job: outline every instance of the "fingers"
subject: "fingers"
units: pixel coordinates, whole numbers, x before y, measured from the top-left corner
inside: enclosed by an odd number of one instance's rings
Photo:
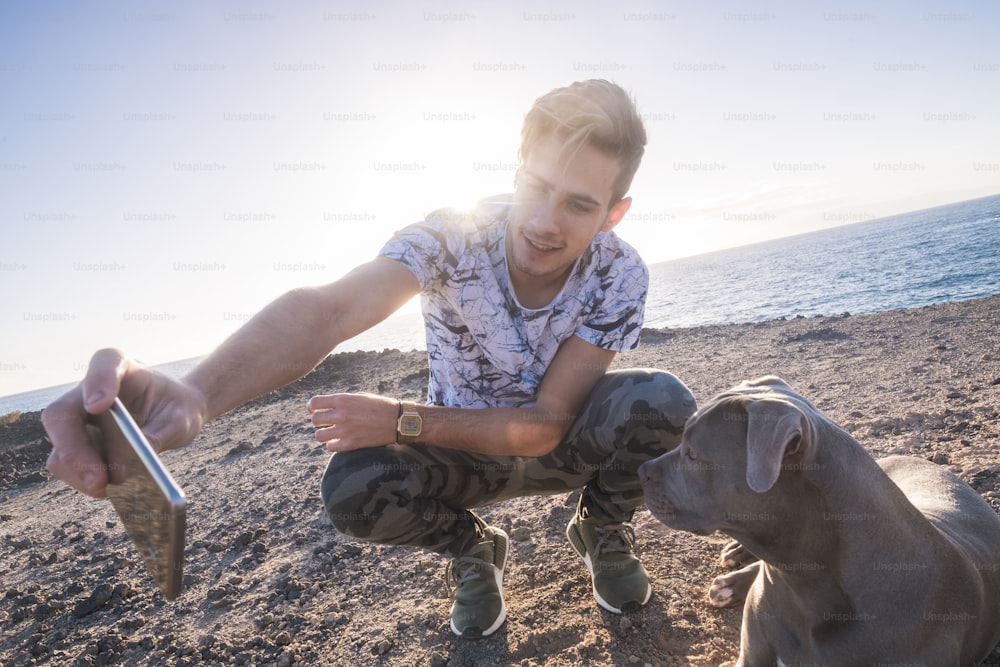
[[[91,415],[106,413],[117,395],[121,398],[156,451],[183,446],[194,439],[204,423],[204,397],[193,389],[175,380],[154,372],[131,360],[119,350],[109,348],[99,351],[92,357],[87,374],[82,382],[48,406],[42,413],[42,422],[53,448],[46,465],[50,472],[84,494],[97,498],[106,497],[105,488],[108,482],[107,470],[96,443],[99,434],[90,421]]]
[[[328,394],[313,396],[307,403],[307,408],[311,414],[323,410],[329,410],[337,407],[345,396],[349,396],[346,394]]]
[[[389,444],[395,441],[396,418],[398,409],[395,399],[370,394],[332,394],[315,396],[307,402],[317,441],[324,443],[329,451],[341,451]]]
[[[108,479],[103,460],[92,442],[87,428],[88,414],[99,414],[107,410],[119,392],[122,379],[130,366],[126,356],[119,350],[108,348],[95,353],[90,362],[87,374],[81,383],[46,407],[42,414],[42,422],[53,448],[47,460],[46,467],[48,471],[82,493],[97,498],[105,497],[105,489]]]
[[[91,442],[87,429],[86,414],[84,410],[82,389],[78,386],[55,401],[42,412],[41,420],[53,447],[46,464],[48,471],[82,493],[95,498],[104,498],[108,476],[103,461]]]
[[[100,350],[93,355],[89,365],[87,374],[81,384],[82,390],[83,406],[90,414],[99,414],[109,409],[114,399],[119,393],[122,380],[129,367],[129,362],[126,356],[119,350],[110,348]]]

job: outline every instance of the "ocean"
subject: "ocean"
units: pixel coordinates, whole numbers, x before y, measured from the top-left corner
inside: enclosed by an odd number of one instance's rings
[[[985,297],[1000,293],[1000,195],[972,200],[661,263],[650,267],[651,278],[645,325],[652,328],[697,326],[764,321],[785,317],[867,313]]]
[[[800,316],[858,314],[980,298],[1000,293],[1000,195],[987,197],[651,265],[645,324],[648,328],[677,328],[762,321]],[[425,348],[419,313],[396,315],[342,347],[337,351]],[[38,411],[73,385],[62,385],[0,398],[0,416],[14,410]],[[179,376],[198,360],[192,359],[157,366]]]

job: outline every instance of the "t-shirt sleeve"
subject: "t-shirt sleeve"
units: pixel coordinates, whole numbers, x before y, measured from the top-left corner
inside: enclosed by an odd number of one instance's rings
[[[447,233],[447,227],[439,220],[430,219],[408,226],[396,232],[390,240],[379,250],[379,255],[398,261],[406,267],[417,279],[423,293],[444,282],[451,269],[455,267],[460,250],[454,247],[456,240],[454,236]]]
[[[595,294],[591,311],[575,332],[576,336],[602,349],[617,351],[637,348],[642,327],[649,280],[647,267],[634,251],[617,258],[610,270],[600,277],[600,285]]]

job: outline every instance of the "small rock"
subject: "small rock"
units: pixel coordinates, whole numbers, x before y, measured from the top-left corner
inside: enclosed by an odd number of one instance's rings
[[[390,651],[392,647],[391,641],[384,639],[377,644],[376,650],[378,655],[384,655]]]
[[[207,599],[211,601],[216,601],[220,600],[226,596],[228,592],[224,586],[218,586],[209,589],[207,593]]]
[[[290,633],[286,631],[282,631],[275,635],[273,640],[276,645],[281,646],[287,646],[291,644],[292,640]]]
[[[227,453],[226,456],[231,456],[247,451],[253,451],[253,446],[248,442],[245,441],[240,443],[235,447],[231,448]]]
[[[345,625],[349,622],[349,618],[346,613],[340,612],[342,613],[333,613],[327,614],[324,620],[327,625],[335,626],[336,625]]]
[[[114,588],[108,583],[103,583],[98,586],[87,599],[78,603],[74,609],[74,616],[81,618],[89,614],[103,606],[111,600]]]
[[[512,530],[510,534],[511,539],[517,542],[525,542],[530,541],[531,537],[531,531],[526,527],[519,527]]]
[[[254,538],[254,534],[249,531],[242,531],[234,540],[234,546],[238,548],[244,547],[251,543]]]

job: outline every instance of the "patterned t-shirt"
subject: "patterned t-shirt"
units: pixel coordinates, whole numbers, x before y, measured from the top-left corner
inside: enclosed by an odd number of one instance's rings
[[[420,285],[430,371],[428,404],[456,407],[524,407],[534,404],[541,381],[562,342],[573,335],[604,349],[619,351],[638,346],[648,285],[648,270],[636,251],[612,232],[600,232],[586,253],[579,258],[559,295],[543,309],[523,308],[510,286],[505,249],[505,235],[511,211],[510,195],[486,199],[468,213],[445,210],[432,213],[427,219],[400,230],[379,253],[402,263],[416,276]]]

